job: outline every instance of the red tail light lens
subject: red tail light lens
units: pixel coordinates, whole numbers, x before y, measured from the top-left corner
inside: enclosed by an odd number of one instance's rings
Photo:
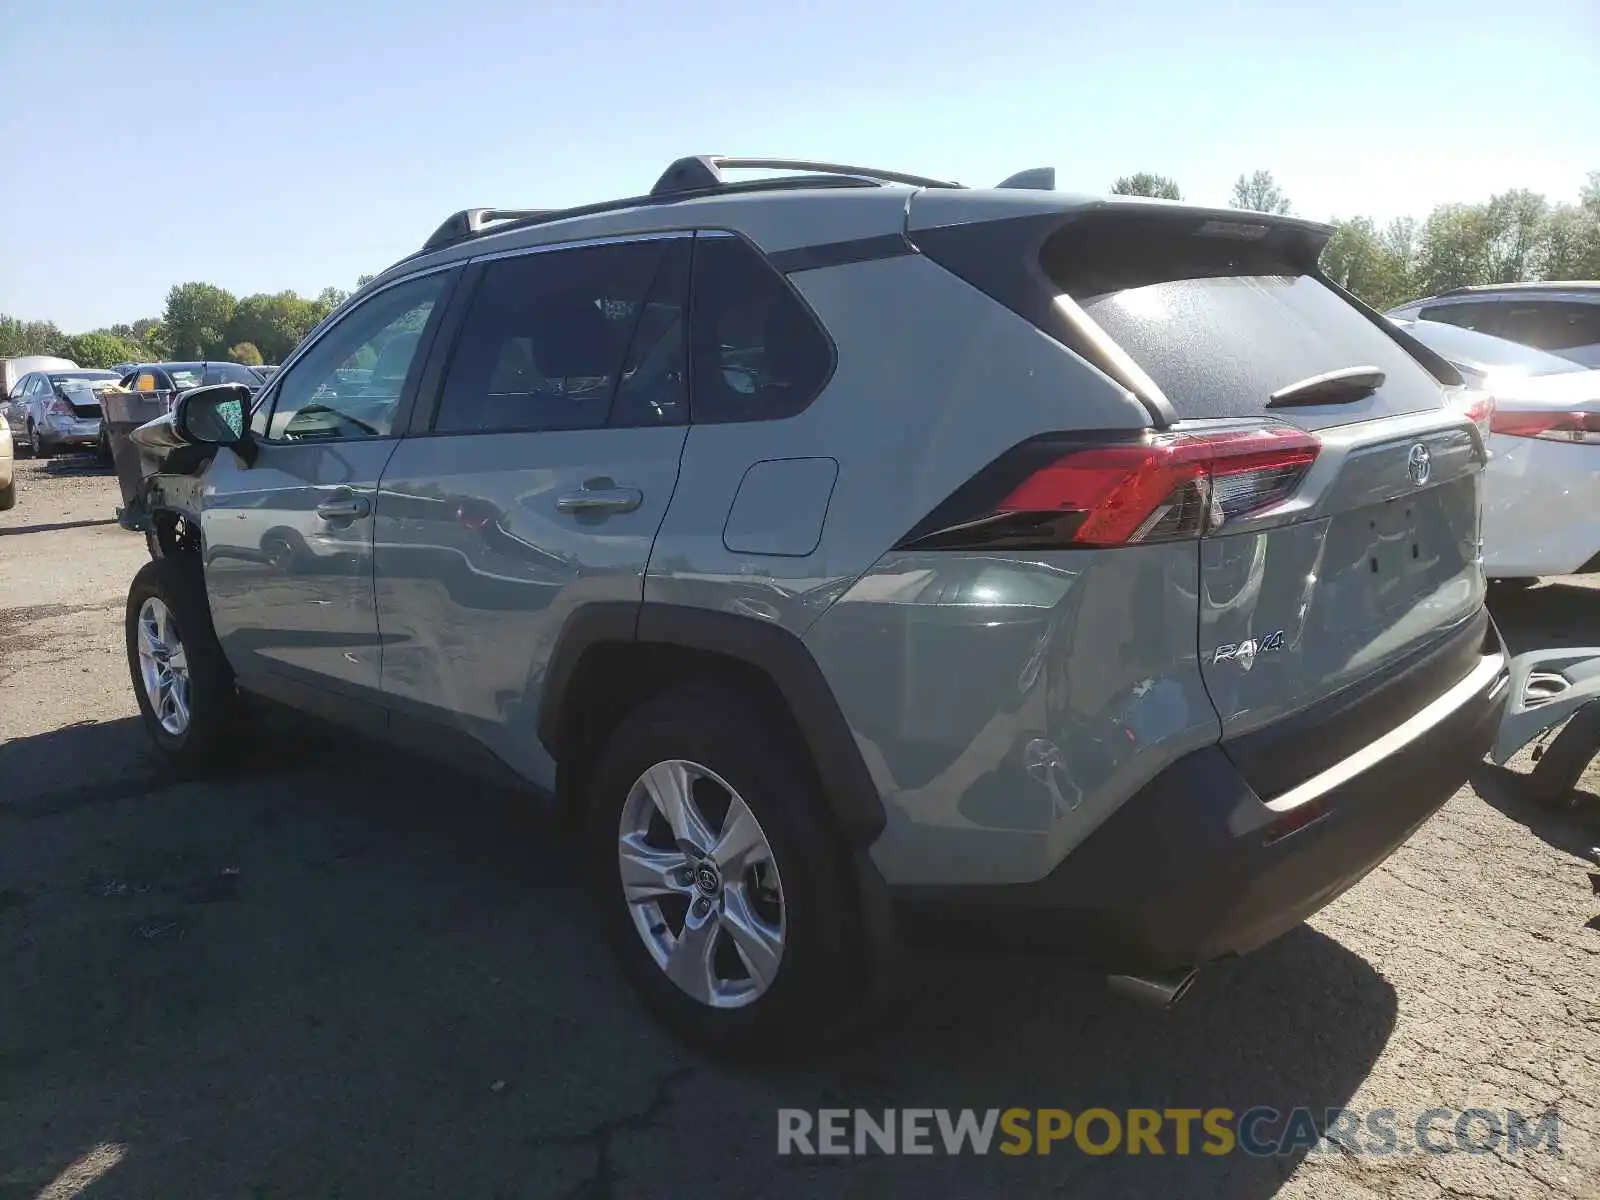
[[[46,411],[51,414],[66,416],[75,416],[73,407],[65,398],[58,396],[47,406]]]
[[[1319,443],[1309,434],[1287,427],[1150,435],[1135,441],[1087,441],[1050,437],[1034,439],[1012,449],[946,500],[901,542],[903,548],[997,548],[1027,549],[1138,544],[1188,538],[1215,531],[1230,520],[1261,511],[1289,499],[1318,454]]]
[[[1493,414],[1491,425],[1493,432],[1513,436],[1582,444],[1600,444],[1600,412],[1538,411],[1521,411],[1499,410]]]
[[[1485,439],[1491,431],[1496,405],[1494,397],[1488,393],[1467,389],[1456,394],[1453,404],[1476,424]]]

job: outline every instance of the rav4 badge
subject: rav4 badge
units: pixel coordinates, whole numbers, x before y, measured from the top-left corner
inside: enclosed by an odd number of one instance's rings
[[[1218,646],[1213,653],[1212,660],[1213,665],[1231,661],[1237,662],[1243,670],[1250,670],[1258,654],[1267,653],[1281,649],[1285,642],[1285,630],[1278,630],[1259,639],[1248,639],[1239,643]]]

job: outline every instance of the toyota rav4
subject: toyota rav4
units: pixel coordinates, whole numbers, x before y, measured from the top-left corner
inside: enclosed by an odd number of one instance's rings
[[[1202,966],[1257,947],[1313,914],[1379,863],[1455,791],[1491,743],[1506,689],[1505,653],[1484,607],[1478,496],[1485,441],[1456,370],[1333,284],[1317,267],[1328,228],[1283,216],[1057,193],[1035,171],[983,190],[892,172],[785,159],[680,159],[647,195],[568,210],[466,210],[352,297],[315,329],[256,398],[232,384],[194,390],[134,436],[152,469],[140,484],[161,552],[132,582],[126,617],[128,663],[149,733],[180,766],[210,764],[238,741],[241,696],[274,698],[370,733],[508,770],[584,832],[595,901],[626,976],[670,1029],[712,1052],[804,1045],[877,993],[901,937],[962,934],[1053,948],[1156,998],[1172,999]],[[735,167],[791,173],[729,180]]]

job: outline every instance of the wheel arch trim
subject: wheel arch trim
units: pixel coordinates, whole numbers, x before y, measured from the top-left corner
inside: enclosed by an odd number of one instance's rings
[[[566,701],[573,692],[574,677],[586,652],[601,645],[664,645],[716,654],[752,668],[770,681],[787,707],[815,767],[825,799],[841,833],[852,845],[867,846],[878,837],[887,822],[884,806],[852,732],[819,666],[799,638],[785,629],[753,617],[687,606],[647,602],[594,602],[571,612],[558,634],[540,686],[537,737],[560,766],[573,725]]]

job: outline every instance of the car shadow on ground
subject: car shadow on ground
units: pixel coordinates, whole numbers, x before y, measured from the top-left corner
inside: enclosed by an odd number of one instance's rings
[[[1600,845],[1600,795],[1580,788],[1571,795],[1569,805],[1559,808],[1541,804],[1530,796],[1527,775],[1484,761],[1474,771],[1469,780],[1478,796],[1501,813],[1522,824],[1551,846],[1600,866],[1595,856]]]
[[[778,1108],[943,1108],[1280,1108],[1339,1109],[1355,1093],[1388,1040],[1397,1014],[1394,989],[1364,960],[1310,927],[1207,973],[1176,1009],[1143,1011],[1047,957],[917,951],[905,961],[903,999],[867,1043],[797,1068],[734,1069],[702,1061],[663,1036],[628,995],[585,904],[579,842],[553,829],[526,798],[274,713],[251,723],[245,765],[217,781],[181,781],[156,762],[133,719],[79,726],[0,744],[0,1088],[0,1198],[35,1195],[68,1175],[85,1185],[76,1195],[679,1195],[1016,1195],[1060,1189],[1097,1195],[1271,1196],[1301,1157],[1216,1156],[1178,1153],[1169,1128],[1163,1157],[1090,1156],[1063,1142],[1049,1156],[778,1158]],[[77,780],[38,766],[65,757],[83,766]]]

